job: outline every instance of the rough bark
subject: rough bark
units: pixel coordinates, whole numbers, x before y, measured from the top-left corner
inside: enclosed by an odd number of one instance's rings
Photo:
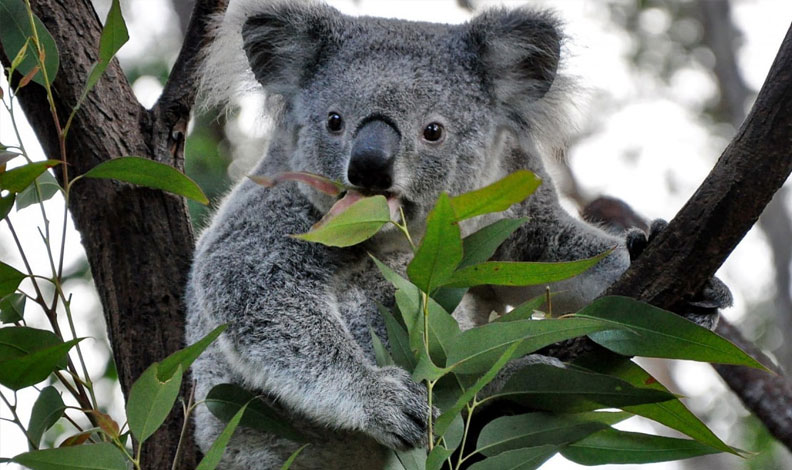
[[[785,181],[792,170],[792,115],[789,111],[792,107],[792,27],[787,34],[765,82],[748,117],[713,169],[697,191],[667,227],[607,293],[630,296],[664,308],[679,310],[717,269],[759,217],[762,211]],[[776,438],[792,450],[792,420],[772,413],[779,409],[791,409],[792,401],[788,385],[780,385],[773,390],[778,392],[757,401],[756,394],[740,386],[746,379],[735,376],[735,380],[730,382],[746,404],[765,423]],[[772,379],[784,380],[778,376],[774,378],[752,371],[756,378],[770,384]],[[762,400],[777,400],[775,406],[765,406]]]
[[[737,129],[746,117],[746,105],[752,95],[740,72],[735,55],[739,34],[732,22],[730,1],[721,2],[699,2],[698,6],[704,27],[704,42],[713,52],[715,59],[714,73],[721,91],[721,108],[727,118]],[[792,334],[792,292],[790,288],[790,264],[792,260],[792,220],[786,200],[787,188],[781,188],[768,205],[759,220],[759,226],[766,236],[771,249],[775,274],[775,284],[777,291],[773,299],[776,324],[782,332]],[[786,371],[792,370],[792,342],[783,342],[777,351],[777,357]]]
[[[110,340],[123,392],[126,397],[132,383],[150,364],[183,347],[184,313],[182,298],[193,249],[193,235],[184,200],[169,194],[113,181],[85,179],[73,186],[69,206],[76,227],[81,235],[104,311]],[[137,101],[116,60],[111,63],[76,115],[66,143],[66,156],[69,174],[73,177],[111,158],[132,155],[147,157],[183,169],[183,151],[184,135],[195,93],[192,68],[198,51],[205,41],[207,14],[225,9],[224,1],[202,1],[197,4],[183,48],[161,99],[151,111],[145,110]],[[89,0],[34,0],[31,7],[54,37],[60,53],[60,68],[53,84],[56,105],[62,124],[76,103],[92,65],[96,60],[102,26]],[[32,84],[23,88],[18,95],[22,109],[35,130],[46,154],[52,158],[60,158],[59,143],[43,88]],[[169,469],[182,428],[182,414],[175,411],[161,430],[144,445],[144,469]],[[180,468],[191,469],[197,464],[191,432],[187,432]],[[63,173],[56,172],[62,182]],[[2,53],[5,66],[8,58]]]

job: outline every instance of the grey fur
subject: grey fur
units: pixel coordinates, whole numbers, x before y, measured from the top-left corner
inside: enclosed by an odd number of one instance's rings
[[[345,182],[350,151],[360,124],[374,116],[397,128],[401,139],[393,168],[393,193],[399,195],[411,226],[420,236],[420,223],[441,191],[455,194],[481,187],[523,167],[536,172],[545,182],[528,201],[500,214],[471,221],[462,228],[468,233],[498,217],[530,216],[530,221],[498,249],[497,258],[512,260],[575,260],[613,249],[613,253],[584,275],[551,287],[565,292],[554,302],[554,308],[572,310],[595,298],[627,268],[630,259],[623,241],[564,213],[541,158],[563,145],[568,125],[569,82],[558,65],[562,39],[553,15],[527,10],[490,10],[466,24],[454,26],[342,15],[328,6],[304,2],[238,2],[217,25],[217,37],[205,60],[203,90],[210,101],[221,102],[259,87],[266,92],[276,123],[269,149],[254,173],[268,175],[287,170],[309,171]],[[393,289],[379,274],[367,251],[404,273],[409,250],[394,231],[386,230],[362,246],[339,250],[297,240],[286,235],[307,231],[335,201],[305,185],[289,183],[268,190],[246,179],[231,192],[199,239],[187,293],[189,343],[197,340],[221,323],[229,323],[228,331],[192,367],[200,400],[215,383],[234,382],[263,395],[312,440],[295,464],[294,469],[380,469],[385,465],[385,449],[419,446],[425,441],[426,391],[399,368],[375,366],[368,325],[385,337],[376,303],[392,304]],[[234,436],[222,464],[226,470],[277,469],[298,444],[246,429]],[[534,294],[530,289],[499,289],[474,290],[488,295],[467,299],[454,314],[466,328],[486,322],[491,308],[501,310]],[[205,451],[224,426],[202,406],[196,411],[197,442]],[[442,123],[447,134],[441,144],[421,141],[422,129],[430,122]],[[329,112],[341,113],[346,129],[338,134],[329,133],[324,124]]]

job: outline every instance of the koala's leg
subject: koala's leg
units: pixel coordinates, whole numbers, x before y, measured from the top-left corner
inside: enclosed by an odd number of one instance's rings
[[[287,235],[306,232],[318,217],[312,206],[288,184],[267,190],[248,182],[242,184],[229,199],[199,242],[188,292],[191,316],[203,316],[210,328],[227,322],[228,328],[217,342],[223,365],[231,371],[237,382],[249,388],[261,390],[274,397],[286,408],[318,425],[349,432],[361,431],[390,448],[407,448],[424,443],[427,406],[425,387],[412,381],[408,373],[398,368],[379,368],[371,363],[351,335],[338,309],[334,294],[329,287],[334,273],[343,267],[350,252],[296,240]]]

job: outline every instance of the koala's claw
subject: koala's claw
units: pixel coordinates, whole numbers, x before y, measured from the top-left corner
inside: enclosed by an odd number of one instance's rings
[[[712,329],[717,321],[717,314],[718,310],[732,305],[732,295],[728,287],[717,277],[709,278],[702,288],[691,298],[685,301],[686,310],[685,317],[698,324]],[[625,242],[632,262],[637,259],[644,251],[650,242],[669,225],[664,219],[655,219],[651,224],[648,235],[640,229],[631,229],[627,232]]]
[[[381,444],[394,449],[404,450],[426,445],[427,439],[427,392],[425,386],[414,382],[406,371],[396,367],[386,367],[378,371],[377,391],[371,397],[371,407],[368,411],[369,417],[365,431]],[[438,410],[432,410],[436,416]]]

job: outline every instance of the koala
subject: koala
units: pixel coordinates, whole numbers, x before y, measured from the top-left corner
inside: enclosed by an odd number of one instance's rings
[[[266,154],[252,173],[267,176],[286,171],[314,172],[354,187],[364,194],[383,194],[392,206],[401,208],[414,235],[420,239],[423,221],[441,191],[457,194],[483,187],[521,168],[535,172],[544,182],[532,197],[504,212],[464,222],[463,233],[469,233],[501,217],[531,217],[497,250],[496,259],[530,261],[578,260],[612,250],[599,264],[579,277],[550,286],[559,293],[553,309],[573,311],[601,294],[630,265],[630,253],[623,234],[612,234],[572,217],[563,210],[542,158],[561,150],[572,127],[569,110],[575,86],[559,69],[563,40],[558,21],[551,13],[521,8],[487,10],[463,25],[448,25],[345,15],[322,3],[291,1],[235,2],[215,26],[215,37],[204,60],[202,89],[209,102],[221,103],[250,92],[263,92],[274,126]],[[427,391],[401,368],[376,366],[369,328],[386,337],[377,304],[393,305],[393,289],[377,271],[368,252],[404,274],[411,250],[396,230],[387,228],[362,245],[337,249],[294,239],[287,235],[306,232],[336,201],[306,185],[286,182],[269,189],[245,179],[229,193],[198,240],[186,294],[188,343],[195,342],[221,323],[228,329],[191,367],[198,401],[217,383],[235,383],[262,397],[310,441],[292,469],[382,469],[387,465],[388,449],[406,449],[426,444]],[[228,447],[220,467],[228,470],[277,469],[300,444],[266,433],[239,427]],[[528,288],[481,288],[471,292],[453,314],[465,329],[486,322],[491,310],[501,311],[538,293]],[[225,425],[200,406],[195,414],[197,443],[205,452]]]

